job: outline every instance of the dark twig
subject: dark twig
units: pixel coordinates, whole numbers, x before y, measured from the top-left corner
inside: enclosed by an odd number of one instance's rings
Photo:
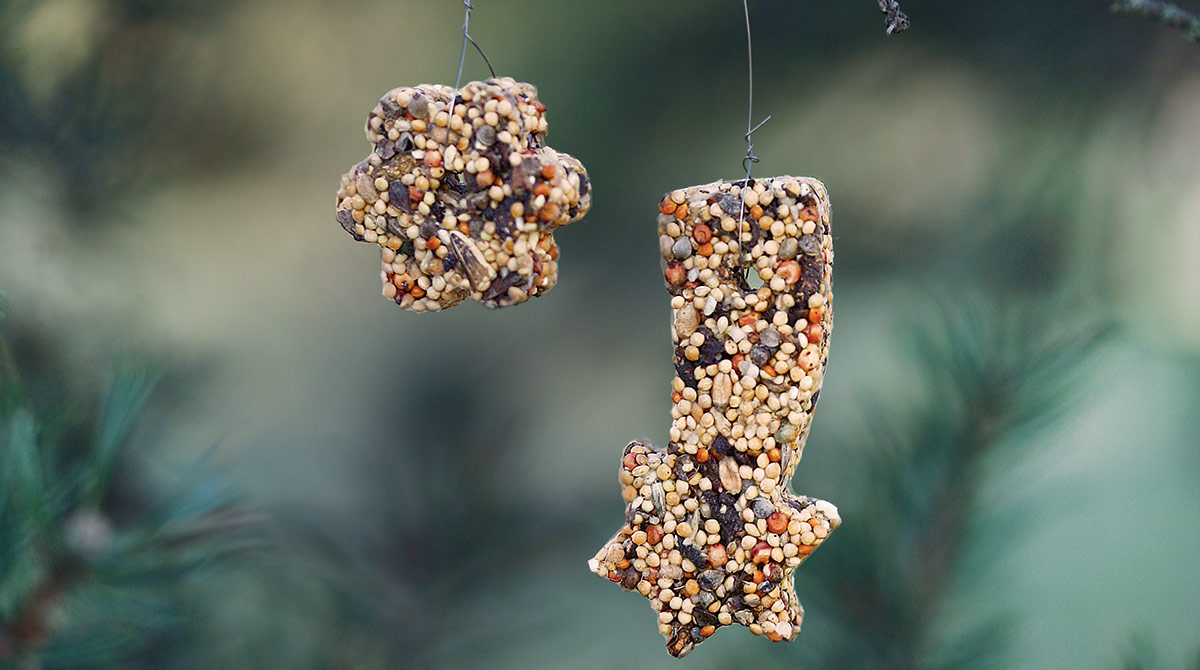
[[[903,32],[909,28],[910,24],[908,17],[900,8],[898,0],[878,0],[880,11],[884,14],[886,31],[887,35]]]
[[[1111,4],[1111,8],[1114,12],[1138,14],[1152,18],[1165,25],[1182,31],[1189,40],[1200,43],[1200,16],[1196,12],[1187,10],[1175,4],[1161,0],[1114,0]]]

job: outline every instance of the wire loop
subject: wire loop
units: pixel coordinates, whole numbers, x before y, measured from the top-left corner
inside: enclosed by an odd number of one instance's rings
[[[462,29],[463,37],[462,46],[459,65],[454,88],[456,92],[460,90],[461,82],[468,42],[473,46],[483,59],[488,68],[492,78],[496,77],[495,71],[489,59],[482,49],[469,34],[469,27],[471,12],[475,7],[473,3],[468,0],[461,0],[465,10],[465,16]]]

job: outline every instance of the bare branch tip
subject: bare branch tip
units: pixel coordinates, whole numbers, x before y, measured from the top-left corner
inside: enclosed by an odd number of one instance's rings
[[[1110,7],[1113,12],[1122,13],[1138,14],[1155,20],[1164,25],[1182,31],[1190,41],[1200,43],[1200,15],[1173,3],[1163,0],[1112,0]]]
[[[906,31],[910,26],[910,22],[906,14],[901,10],[898,0],[878,0],[881,13],[885,15],[885,29],[888,36]]]

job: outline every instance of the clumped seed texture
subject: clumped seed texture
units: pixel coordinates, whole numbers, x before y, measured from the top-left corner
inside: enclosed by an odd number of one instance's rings
[[[366,134],[373,147],[371,154],[342,177],[337,196],[336,221],[356,240],[381,247],[383,295],[405,309],[417,312],[436,311],[454,306],[467,297],[491,307],[514,305],[549,291],[556,284],[558,251],[551,231],[583,217],[591,205],[591,191],[586,171],[578,160],[544,145],[548,125],[534,86],[507,77],[469,83],[458,91],[449,86],[425,85],[388,91],[367,118]]]
[[[670,441],[664,450],[640,439],[626,445],[618,474],[626,507],[625,525],[588,563],[593,572],[649,599],[670,654],[682,657],[722,626],[738,623],[774,641],[795,639],[804,615],[794,590],[792,573],[841,523],[834,504],[790,493],[787,486],[802,453],[825,370],[832,319],[830,204],[823,184],[810,178],[780,177],[744,182],[720,182],[667,193],[660,203],[658,221],[660,251],[666,263],[664,276],[671,298],[675,370]],[[746,279],[754,274],[763,282],[753,289]]]

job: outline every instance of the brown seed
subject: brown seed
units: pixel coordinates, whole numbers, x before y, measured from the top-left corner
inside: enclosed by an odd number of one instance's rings
[[[631,452],[625,455],[622,461],[622,464],[625,469],[630,470],[634,469],[637,465],[637,461],[636,454]]]
[[[710,451],[706,448],[701,448],[697,450],[696,458],[695,456],[697,462],[703,463],[707,462],[710,458]]]
[[[771,562],[764,566],[762,571],[766,579],[772,581],[777,581],[781,575],[782,571],[782,567],[777,563]]]
[[[763,541],[755,545],[751,551],[751,558],[752,562],[759,565],[767,563],[770,560],[771,548],[767,542]]]
[[[799,280],[801,276],[801,268],[798,262],[790,260],[781,263],[776,269],[775,274],[781,277],[785,282],[789,286],[795,285]]]
[[[650,525],[646,530],[647,541],[648,541],[650,545],[656,545],[663,539],[663,530],[657,525]]]
[[[710,227],[700,223],[693,231],[692,236],[698,244],[703,245],[711,241],[712,237],[712,231]]]
[[[686,281],[687,272],[682,263],[677,261],[672,261],[667,264],[665,272],[665,278],[668,284],[678,287],[683,285]]]
[[[667,196],[660,204],[660,212],[663,214],[672,214],[677,210],[677,205]]]
[[[784,513],[777,511],[768,516],[767,521],[768,530],[773,533],[783,533],[787,528],[789,519]]]
[[[716,627],[712,625],[705,625],[701,630],[701,636],[705,638],[709,637],[715,633]]]
[[[560,211],[559,204],[552,202],[547,202],[540,212],[540,219],[544,222],[552,222],[558,218]]]
[[[805,334],[809,342],[813,344],[816,344],[820,342],[823,333],[821,325],[818,321],[818,323],[812,323],[805,329]]]

